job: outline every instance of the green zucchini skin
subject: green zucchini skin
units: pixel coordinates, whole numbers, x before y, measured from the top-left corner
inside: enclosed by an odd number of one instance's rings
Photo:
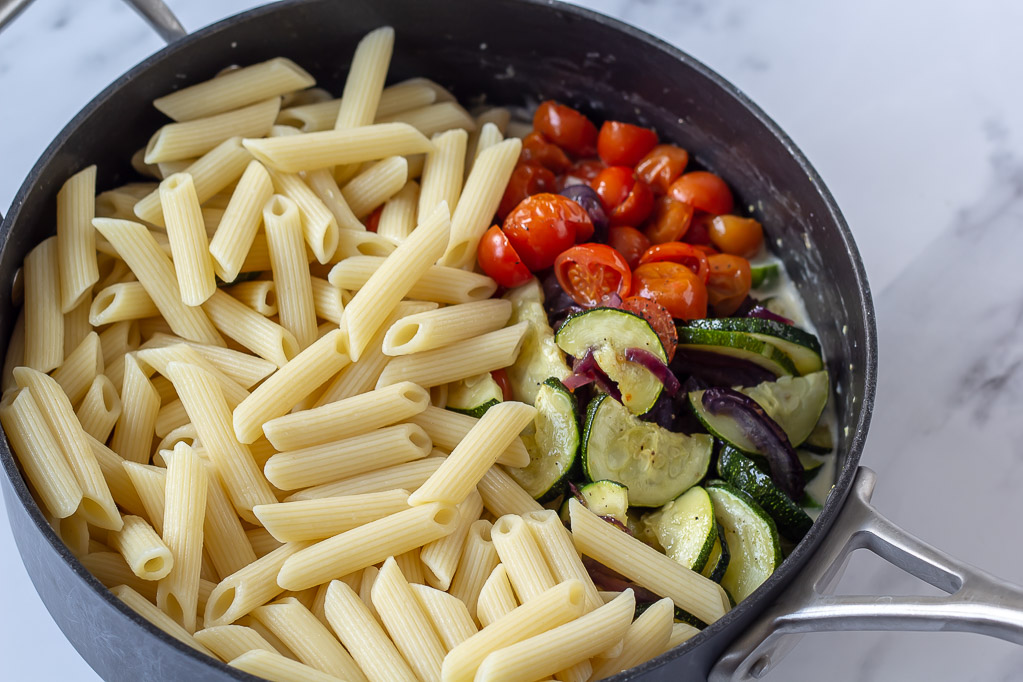
[[[563,493],[566,483],[574,468],[580,446],[580,436],[577,401],[574,395],[555,377],[549,377],[540,385],[535,398],[535,406],[538,411],[530,433],[523,433],[522,438],[531,459],[530,464],[521,469],[508,467],[508,472],[525,491],[542,503],[553,500]]]
[[[709,496],[705,489],[697,485],[644,517],[644,522],[656,536],[667,556],[696,572],[703,572],[710,558],[718,537],[713,505]]]
[[[737,331],[727,331],[716,329],[704,329],[689,323],[678,323],[676,327],[679,348],[695,350],[733,357],[748,361],[760,366],[777,376],[798,375],[798,370],[790,357],[771,342],[759,339],[748,333]],[[701,320],[692,322],[705,322]]]
[[[721,481],[710,481],[705,486],[714,504],[716,518],[724,529],[731,555],[729,563],[721,582],[722,586],[736,602],[741,602],[771,575],[783,559],[779,535],[773,519],[748,495],[728,483]]]
[[[797,374],[806,374],[821,370],[824,366],[821,346],[816,336],[797,327],[773,320],[758,318],[710,318],[690,321],[686,327],[693,329],[743,334],[753,339],[769,343],[790,358]]]
[[[729,483],[750,496],[769,514],[774,521],[780,534],[791,542],[798,542],[809,531],[813,521],[796,502],[791,499],[774,484],[770,476],[759,469],[751,459],[732,447],[725,445],[719,453],[717,466],[718,474]]]

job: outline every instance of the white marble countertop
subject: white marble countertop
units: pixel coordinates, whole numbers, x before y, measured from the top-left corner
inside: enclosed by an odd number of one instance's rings
[[[1023,40],[1023,4],[1007,0],[836,3],[811,0],[586,0],[580,3],[624,20],[674,43],[737,84],[788,132],[824,177],[851,224],[873,287],[880,342],[880,375],[875,412],[863,463],[879,472],[875,506],[909,531],[1001,577],[1023,584],[1023,547],[1015,539],[1023,509],[1023,270],[1023,118]],[[35,160],[68,119],[108,82],[162,45],[159,39],[118,0],[37,0],[0,39],[0,212],[4,212]],[[973,635],[858,633],[807,635],[768,678],[772,680],[1016,680],[1023,675],[1023,648]],[[12,680],[97,679],[56,628],[32,588],[3,517],[0,521],[0,575],[4,580],[0,626],[0,676]],[[845,593],[916,594],[918,582],[879,561],[854,558],[842,587]],[[256,4],[256,0],[170,0],[183,25],[193,30]]]

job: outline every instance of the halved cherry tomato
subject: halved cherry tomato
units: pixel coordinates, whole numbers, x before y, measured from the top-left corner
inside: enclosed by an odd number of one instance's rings
[[[675,325],[671,315],[666,308],[651,299],[640,296],[630,296],[622,301],[621,308],[639,315],[646,320],[657,334],[665,350],[668,362],[672,360],[676,350],[678,337]]]
[[[719,215],[709,222],[709,237],[712,243],[723,252],[748,258],[754,256],[761,248],[763,241],[763,232],[761,224],[753,218],[744,218],[733,215]]]
[[[366,219],[366,229],[371,232],[377,232],[380,218],[383,208],[383,204],[374,210]]]
[[[691,245],[678,242],[669,242],[652,246],[644,252],[640,260],[640,264],[667,261],[681,264],[692,270],[706,284],[709,273],[709,266],[706,254],[702,250]]]
[[[653,191],[658,194],[667,193],[670,186],[683,172],[688,163],[688,154],[686,150],[675,145],[664,144],[656,146],[636,164],[635,171],[638,178],[648,183]]]
[[[596,178],[605,167],[604,163],[598,159],[583,159],[575,163],[560,179],[564,185],[564,181],[568,178],[573,178],[586,184],[590,184],[592,180]]]
[[[749,292],[751,284],[751,271],[748,261],[743,257],[727,254],[716,254],[707,257],[710,270],[710,275],[707,282],[707,295],[710,306],[714,314],[720,317],[726,317],[735,312],[745,299]]]
[[[500,388],[502,392],[503,400],[508,401],[514,400],[514,395],[511,386],[509,378],[504,368],[491,371],[491,376]]]
[[[576,242],[577,233],[593,233],[593,226],[588,214],[579,204],[563,196],[543,192],[526,198],[504,219],[503,231],[525,265],[533,272],[550,267],[560,253]]]
[[[677,201],[668,196],[661,196],[656,200],[653,213],[644,231],[652,243],[656,244],[681,240],[688,230],[695,211],[691,205]]]
[[[670,262],[656,262],[640,265],[633,273],[633,294],[654,300],[666,308],[673,318],[687,320],[705,318],[707,310],[707,289],[703,281],[686,266]]]
[[[653,194],[648,186],[635,178],[632,169],[624,166],[611,166],[606,168],[592,181],[591,185],[601,198],[607,212],[611,226],[630,225],[638,225],[644,222],[653,209]]]
[[[600,129],[597,142],[598,155],[609,166],[619,165],[632,167],[657,145],[658,139],[656,132],[650,129],[618,121],[605,121]]]
[[[549,99],[540,104],[534,115],[533,122],[534,129],[542,133],[546,138],[570,153],[581,157],[592,156],[596,153],[597,127],[581,113],[572,108]]]
[[[541,193],[554,191],[556,183],[554,174],[549,170],[534,163],[522,163],[517,166],[512,173],[496,213],[502,220],[523,200],[529,196]]]
[[[530,280],[532,276],[528,268],[524,265],[516,251],[498,225],[494,225],[485,233],[478,246],[477,260],[483,272],[496,281],[499,285],[509,288],[519,286]]]
[[[634,228],[626,226],[611,227],[608,236],[608,244],[622,254],[630,268],[635,268],[640,262],[642,256],[650,247],[650,242],[645,235]]]
[[[582,306],[589,307],[596,305],[605,294],[615,292],[624,298],[630,292],[632,276],[630,268],[621,254],[610,246],[604,244],[589,243],[574,246],[559,254],[554,264],[554,272],[561,287],[575,302]]]
[[[692,219],[689,228],[680,240],[694,245],[710,246],[709,227],[709,223],[714,216],[704,213],[696,213]]]
[[[533,131],[522,140],[522,149],[520,155],[520,162],[533,163],[544,167],[556,174],[563,173],[572,166],[572,162],[561,148],[551,143],[539,132]]]
[[[718,176],[712,173],[704,171],[695,171],[682,175],[670,185],[668,193],[676,200],[691,204],[695,209],[717,215],[730,213],[733,208],[733,199],[732,194],[726,183]]]

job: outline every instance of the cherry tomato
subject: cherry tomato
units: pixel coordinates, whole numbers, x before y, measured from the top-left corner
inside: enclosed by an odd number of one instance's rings
[[[668,196],[661,196],[656,200],[653,213],[644,231],[652,243],[656,244],[681,240],[688,230],[695,211],[691,205],[677,201]]]
[[[527,282],[532,276],[529,270],[523,263],[506,236],[498,225],[494,225],[485,233],[478,246],[477,260],[483,272],[496,281],[499,285],[509,288],[519,286]]]
[[[503,401],[509,401],[514,400],[514,395],[511,386],[510,380],[504,368],[491,371],[491,376],[500,388],[502,392]]]
[[[556,194],[542,193],[525,198],[506,218],[503,225],[503,230],[510,243],[527,267],[533,272],[550,267],[560,253],[575,243],[577,233],[593,233],[593,226],[588,214],[579,204],[565,197]]]
[[[667,261],[681,264],[689,268],[698,276],[700,280],[706,283],[709,275],[709,266],[707,256],[702,250],[691,245],[678,242],[670,242],[652,246],[644,252],[640,260],[640,264]]]
[[[593,156],[596,152],[597,128],[589,119],[576,110],[552,100],[548,100],[540,104],[534,115],[533,122],[534,129],[540,132],[549,140],[570,153],[580,157]]]
[[[559,254],[554,264],[554,272],[561,287],[575,302],[584,307],[591,307],[597,304],[603,295],[615,292],[624,298],[630,292],[632,275],[631,271],[623,256],[609,245],[592,243],[574,246]]]
[[[638,265],[643,254],[650,246],[650,242],[644,234],[634,228],[626,226],[620,226],[609,229],[608,244],[622,254],[631,269]]]
[[[714,216],[703,213],[696,213],[692,219],[689,228],[680,240],[694,245],[710,246],[709,227],[709,223]]]
[[[556,183],[554,174],[549,170],[541,166],[530,163],[524,163],[517,166],[512,173],[497,211],[497,216],[503,220],[520,202],[529,196],[540,193],[554,191]]]
[[[641,296],[631,296],[622,300],[621,309],[636,313],[645,319],[657,334],[665,350],[668,362],[673,359],[677,345],[677,331],[671,315],[666,308],[655,301]]]
[[[636,164],[635,171],[638,178],[648,183],[656,194],[664,194],[668,192],[670,186],[683,172],[688,163],[688,154],[686,150],[674,145],[664,144],[656,146]]]
[[[616,121],[605,121],[600,130],[597,142],[598,155],[609,166],[619,165],[632,167],[657,145],[658,139],[656,132],[651,129]]]
[[[380,218],[383,209],[383,205],[381,205],[372,212],[366,219],[366,229],[371,232],[377,232]]]
[[[670,262],[657,262],[640,265],[633,273],[633,293],[653,300],[666,308],[673,318],[688,320],[706,317],[708,295],[706,285],[686,266]]]
[[[668,193],[676,200],[691,204],[695,209],[717,215],[729,213],[733,210],[733,199],[732,194],[726,183],[718,176],[712,173],[704,171],[695,171],[682,175],[670,185]]]
[[[631,169],[624,166],[612,166],[604,169],[590,184],[601,198],[607,212],[611,226],[636,225],[643,223],[653,210],[653,195],[646,183],[636,180]]]
[[[600,159],[583,159],[575,163],[565,174],[561,179],[563,184],[566,186],[573,183],[567,183],[568,178],[572,178],[583,183],[588,184],[606,167]]]
[[[716,254],[707,257],[710,270],[710,275],[707,282],[707,295],[710,306],[714,314],[720,317],[728,316],[735,312],[747,296],[751,285],[751,273],[749,263],[745,258],[729,254]]]
[[[749,258],[755,255],[760,249],[763,243],[763,232],[761,224],[753,218],[744,218],[733,215],[719,215],[709,222],[709,239],[722,252]]]
[[[520,154],[520,162],[531,163],[542,166],[556,174],[563,173],[572,166],[572,162],[561,148],[549,142],[541,133],[533,131],[522,140],[522,150]]]

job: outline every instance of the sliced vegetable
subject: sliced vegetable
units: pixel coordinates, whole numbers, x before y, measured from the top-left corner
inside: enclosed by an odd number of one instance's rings
[[[652,244],[668,243],[682,239],[689,229],[694,213],[693,207],[688,204],[676,201],[669,196],[661,196],[655,202],[653,213],[649,219],[644,231]]]
[[[561,287],[575,302],[584,307],[591,307],[598,304],[602,297],[613,292],[623,296],[627,296],[631,288],[632,273],[627,263],[620,253],[609,245],[592,243],[577,245],[562,251],[554,261],[554,272]]]
[[[497,216],[503,220],[522,201],[529,196],[541,193],[556,191],[556,177],[549,169],[534,163],[520,163],[513,171],[498,207]]]
[[[678,263],[687,267],[705,282],[707,282],[710,272],[707,255],[699,248],[692,245],[679,242],[669,242],[661,244],[655,244],[645,251],[640,260],[640,264],[665,261]]]
[[[730,332],[679,324],[677,328],[679,343],[679,351],[702,351],[735,358],[756,364],[777,376],[796,375],[798,371],[789,356],[771,343],[742,332]]]
[[[686,150],[675,145],[667,144],[662,144],[656,146],[637,163],[635,170],[637,176],[645,182],[649,184],[654,192],[665,195],[671,185],[683,172],[689,160],[689,156]]]
[[[611,480],[599,480],[584,485],[578,490],[586,507],[599,516],[607,518],[612,518],[623,524],[627,524],[628,518],[627,513],[629,505],[628,487],[618,482]]]
[[[834,440],[831,425],[825,421],[819,421],[805,441],[800,445],[805,449],[815,454],[829,454],[834,448]]]
[[[731,191],[723,180],[718,176],[712,173],[704,171],[694,171],[682,175],[669,186],[668,194],[678,201],[690,204],[696,209],[714,215],[720,215],[730,213],[733,207],[733,199]]]
[[[449,384],[446,408],[450,410],[478,418],[482,417],[489,408],[503,401],[504,397],[502,389],[489,373],[485,373]]]
[[[757,364],[732,356],[686,348],[680,348],[671,364],[672,369],[676,376],[691,376],[707,386],[754,386],[765,381],[771,381],[776,377],[773,373]]]
[[[793,447],[802,444],[813,430],[827,402],[829,394],[829,383],[827,371],[819,371],[800,377],[783,377],[773,382],[765,382],[754,387],[739,390],[755,400],[764,410],[784,431]]]
[[[798,542],[809,530],[813,522],[800,506],[775,485],[770,477],[758,468],[752,460],[734,448],[726,445],[719,451],[717,468],[719,476],[754,499],[773,519],[780,534],[792,542]]]
[[[716,582],[720,583],[724,576],[731,558],[730,550],[726,539],[724,530],[720,523],[716,522],[716,538],[709,559],[702,572],[704,576]]]
[[[743,333],[770,344],[789,356],[798,374],[807,374],[823,369],[823,360],[821,347],[817,337],[794,326],[767,319],[757,318],[733,318],[695,320],[690,322],[689,328]]]
[[[627,311],[609,308],[595,308],[569,317],[557,332],[555,341],[564,352],[577,358],[584,358],[589,351],[598,366],[616,385],[621,394],[621,401],[635,414],[642,414],[651,408],[664,388],[660,379],[643,366],[627,360],[625,356],[626,349],[635,348],[649,351],[666,363],[666,354],[656,333],[644,319]]]
[[[577,242],[588,240],[596,242],[603,242],[607,241],[609,223],[608,218],[598,195],[588,184],[577,184],[564,188],[559,194],[578,203],[588,214],[594,229],[594,233],[584,239],[577,235]]]
[[[717,526],[711,499],[705,489],[699,486],[694,486],[683,494],[644,517],[644,521],[655,535],[669,557],[694,571],[702,572],[709,560],[717,538]]]
[[[548,193],[540,193],[526,198],[508,214],[504,221],[502,228],[509,241],[524,263],[531,271],[543,270],[553,265],[558,255],[575,243],[577,234],[581,232],[588,236],[593,234],[593,227],[588,214],[578,203],[560,195]]]
[[[646,183],[636,178],[631,168],[624,166],[608,166],[590,183],[600,197],[609,216],[611,226],[638,225],[643,223],[653,210],[654,195]]]
[[[713,501],[716,519],[722,526],[731,556],[721,584],[736,602],[740,602],[747,597],[768,578],[783,560],[778,532],[770,516],[747,495],[727,483],[716,481],[707,484],[707,491]]]
[[[534,114],[533,123],[534,129],[538,130],[548,139],[570,153],[580,157],[595,155],[598,132],[595,125],[581,113],[570,107],[551,100],[541,103]]]
[[[746,299],[751,287],[750,265],[744,257],[722,253],[707,256],[709,275],[706,282],[709,308],[715,316],[726,316],[734,314]]]
[[[780,276],[781,269],[778,263],[771,263],[760,265],[751,265],[751,287],[754,289],[759,289],[767,287],[774,283]]]
[[[598,154],[603,162],[610,166],[634,166],[649,152],[657,145],[658,139],[656,132],[650,129],[623,122],[613,121],[605,121],[599,131],[597,143]]]
[[[757,220],[733,215],[718,215],[709,224],[709,234],[711,243],[723,253],[749,258],[757,254],[763,245],[763,230],[761,225]]]
[[[522,285],[532,279],[532,274],[524,264],[505,234],[498,225],[494,225],[485,233],[478,246],[477,261],[484,273],[496,281],[499,285],[510,288]]]
[[[678,391],[681,384],[666,364],[658,357],[649,351],[639,348],[628,348],[625,352],[625,360],[644,366],[661,381],[665,391],[669,396],[674,396]]]
[[[669,431],[651,423],[640,420],[629,412],[625,407],[606,395],[598,395],[588,406],[582,446],[582,461],[585,474],[591,480],[614,480],[628,487],[630,504],[640,506],[660,506],[680,495],[698,482],[706,475],[713,447],[713,439],[705,434],[686,435]]]
[[[633,271],[633,294],[650,298],[666,308],[675,319],[689,320],[704,318],[707,312],[707,289],[702,279],[686,266],[671,262],[655,262],[641,265]]]
[[[519,354],[512,366],[505,368],[514,398],[528,404],[533,404],[540,386],[549,377],[565,379],[572,373],[561,350],[555,342],[554,332],[549,325],[543,303],[544,298],[540,283],[533,277],[529,282],[506,293],[504,297],[512,302],[513,310],[509,325],[524,321],[528,322]]]
[[[524,490],[540,502],[550,501],[562,493],[569,473],[575,461],[580,446],[580,436],[575,397],[554,377],[545,380],[537,392],[534,403],[537,413],[531,429],[522,435],[522,439],[530,456],[530,465],[520,469],[508,467],[508,472]]]

